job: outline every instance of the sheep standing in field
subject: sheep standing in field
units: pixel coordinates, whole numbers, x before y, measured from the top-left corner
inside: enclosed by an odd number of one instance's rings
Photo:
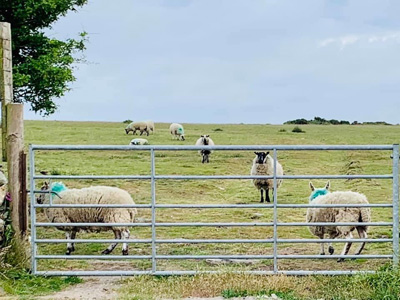
[[[253,176],[259,175],[260,176],[273,176],[274,170],[274,160],[269,154],[269,152],[254,152],[256,156],[253,161],[252,169],[250,174]],[[264,190],[266,195],[265,197],[267,202],[270,202],[269,194],[269,190],[274,188],[273,183],[273,179],[253,179],[253,183],[257,189],[261,191],[261,198],[260,202],[263,203],[264,201],[263,192]],[[283,176],[283,169],[280,163],[277,160],[276,165],[276,176]],[[283,181],[282,179],[277,179],[277,188],[279,188]]]
[[[149,143],[147,139],[140,138],[136,138],[131,140],[129,145],[149,145]]]
[[[141,121],[139,122],[133,122],[128,125],[127,126],[125,129],[126,134],[128,134],[132,131],[134,136],[136,133],[136,131],[140,131],[140,135],[143,135],[141,134],[146,133],[148,137],[149,133],[149,130],[147,122]]]
[[[326,208],[308,208],[306,219],[308,223],[325,222],[329,222],[336,223],[340,222],[344,223],[356,222],[358,223],[371,221],[371,210],[367,207],[330,207]],[[346,191],[329,192],[330,183],[328,182],[324,188],[316,189],[310,181],[311,194],[309,200],[311,204],[367,204],[369,203],[365,195],[356,192]],[[366,239],[368,226],[328,226],[309,226],[310,232],[321,239],[323,239],[326,233],[332,239],[342,236],[346,239],[353,239],[352,231],[356,228],[360,238]],[[352,244],[351,242],[347,242],[344,247],[341,255],[347,255]],[[355,254],[359,255],[365,246],[365,242],[362,242]],[[334,254],[334,249],[330,242],[328,250],[330,254]],[[320,255],[325,255],[324,243],[321,243],[321,250]],[[344,261],[344,258],[339,258],[338,262]]]
[[[45,191],[49,191],[49,193],[42,193],[37,198],[38,204],[49,203],[50,193],[52,193],[52,204],[122,204],[131,205],[135,204],[129,193],[124,190],[115,187],[101,186],[95,186],[79,189],[67,189],[63,183],[55,182],[50,186],[46,181],[40,190]],[[55,223],[133,223],[137,212],[136,208],[45,208],[45,213],[50,222]],[[66,232],[66,239],[75,239],[76,233],[82,230],[93,232],[112,230],[114,232],[115,238],[124,240],[129,239],[130,234],[129,227],[115,227],[111,226],[87,227],[80,227],[64,225],[56,228]],[[107,254],[111,253],[118,243],[113,243],[106,249],[101,254]],[[74,243],[68,243],[66,254],[69,255],[75,250]],[[128,255],[128,244],[123,242],[122,255]]]
[[[209,136],[210,135],[201,135],[201,137],[197,140],[195,145],[198,146],[213,146],[215,145],[213,141]],[[213,151],[209,150],[203,149],[205,150],[200,150],[199,153],[202,157],[202,163],[209,163],[209,157],[212,152]]]
[[[147,127],[149,131],[151,131],[154,135],[155,129],[154,121],[150,120],[146,120],[148,121],[144,121],[147,123]]]
[[[178,138],[176,139],[184,141],[185,139],[183,126],[180,124],[176,123],[172,123],[170,126],[170,131],[172,138]]]

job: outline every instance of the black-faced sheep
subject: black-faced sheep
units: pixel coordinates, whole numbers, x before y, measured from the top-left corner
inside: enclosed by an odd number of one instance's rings
[[[213,146],[215,145],[213,141],[209,136],[210,135],[201,135],[201,137],[197,140],[195,145],[198,146]],[[202,157],[202,163],[209,163],[209,157],[212,152],[211,150],[200,150],[199,153]]]
[[[259,175],[268,176],[273,176],[274,168],[274,160],[269,154],[269,152],[254,152],[256,156],[253,161],[253,163],[250,174],[253,176]],[[253,179],[253,183],[257,189],[261,191],[261,198],[260,202],[262,203],[264,202],[263,191],[264,189],[266,196],[266,201],[270,203],[269,192],[271,188],[273,191],[273,179]],[[283,169],[280,163],[277,160],[276,165],[276,172],[277,176],[283,176]],[[282,179],[277,179],[277,188],[279,188],[283,181]]]
[[[135,204],[129,193],[124,190],[115,187],[103,186],[95,186],[79,189],[67,189],[63,183],[53,183],[50,190],[53,194],[52,204],[124,204],[131,205]],[[45,208],[45,213],[50,222],[55,223],[133,223],[137,212],[136,208]],[[82,230],[93,232],[112,230],[116,239],[129,239],[130,234],[129,227],[99,227],[78,227],[65,225],[56,228],[66,232],[66,239],[75,239],[76,233]],[[49,203],[50,193],[42,193],[37,198],[38,204]],[[113,243],[101,253],[104,254],[110,254],[118,243]],[[68,243],[66,254],[68,255],[75,250],[74,243]],[[122,255],[128,255],[128,244],[123,242]],[[45,182],[41,189],[43,191],[50,191],[49,183]]]
[[[306,219],[308,223],[330,222],[334,223],[340,222],[344,223],[357,222],[371,222],[371,210],[367,207],[330,207],[328,208],[308,208]],[[365,195],[356,192],[346,191],[329,192],[330,183],[328,182],[324,188],[316,189],[310,181],[311,194],[309,200],[310,204],[367,204],[369,203]],[[322,239],[327,235],[332,239],[342,236],[346,239],[353,239],[352,231],[356,228],[360,238],[366,239],[368,226],[330,226],[309,226],[309,229],[312,234]],[[344,247],[341,255],[347,255],[352,244],[353,243],[347,242]],[[355,254],[359,255],[365,246],[365,242],[362,242]],[[330,243],[328,249],[330,254],[334,254],[334,249]],[[321,255],[325,255],[324,243],[321,243]],[[338,262],[344,261],[344,258],[339,258]]]

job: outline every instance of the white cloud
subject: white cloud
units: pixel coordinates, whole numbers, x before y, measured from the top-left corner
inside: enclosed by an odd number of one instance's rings
[[[392,32],[377,34],[371,35],[373,34],[355,35],[347,35],[334,38],[329,38],[322,40],[318,42],[318,47],[322,48],[330,45],[334,45],[338,46],[342,51],[346,47],[355,44],[359,42],[378,43],[393,42],[400,43],[400,31],[398,32]]]

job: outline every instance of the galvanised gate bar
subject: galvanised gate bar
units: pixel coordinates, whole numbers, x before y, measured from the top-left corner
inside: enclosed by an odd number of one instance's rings
[[[142,274],[165,275],[178,275],[202,273],[218,273],[218,271],[157,271],[157,261],[163,259],[273,259],[273,271],[240,271],[240,273],[301,275],[318,274],[332,275],[351,274],[358,272],[374,272],[372,271],[332,271],[328,270],[318,271],[310,271],[298,270],[288,271],[278,270],[278,259],[328,259],[337,258],[392,259],[393,266],[398,267],[399,260],[399,144],[389,145],[269,145],[245,146],[232,145],[220,146],[109,146],[95,145],[91,146],[79,145],[29,145],[30,168],[31,228],[32,256],[32,272],[37,275],[76,276],[92,275],[138,275]],[[273,176],[200,176],[156,175],[155,151],[196,151],[206,149],[219,151],[238,150],[263,151],[267,149],[271,149],[276,162],[278,151],[349,150],[381,150],[392,151],[393,166],[392,174],[378,175],[290,175],[276,176],[276,164]],[[392,207],[393,215],[393,222],[349,223],[312,223],[312,225],[344,225],[391,226],[393,234],[391,239],[387,238],[371,239],[286,239],[278,238],[277,229],[282,226],[309,226],[309,223],[295,222],[277,222],[278,208],[309,208],[311,207]],[[236,179],[258,179],[273,179],[274,185],[273,204],[209,204],[205,205],[185,204],[157,204],[156,197],[156,180],[161,179],[175,180]],[[277,179],[388,179],[393,181],[393,203],[381,204],[343,204],[320,205],[298,204],[279,204],[277,196]],[[147,204],[127,205],[103,204],[104,205],[54,204],[37,204],[35,200],[35,194],[42,192],[35,189],[37,179],[106,179],[151,180],[151,203]],[[79,176],[61,175],[36,175],[35,170],[35,154],[37,150],[58,151],[90,150],[109,151],[115,150],[138,151],[150,151],[151,163],[151,175],[113,176],[106,176],[84,175]],[[151,255],[37,255],[37,245],[41,243],[106,243],[123,242],[117,239],[76,239],[72,240],[62,239],[38,239],[36,233],[37,227],[54,227],[63,225],[74,226],[116,226],[151,227],[151,239],[137,239],[123,240],[127,243],[144,243],[151,244]],[[77,208],[97,208],[101,207],[114,208],[151,208],[151,223],[39,223],[36,219],[36,209],[45,207],[60,208],[64,207]],[[273,209],[273,222],[233,223],[162,223],[156,222],[156,210],[161,208],[268,208]],[[207,226],[214,227],[218,226],[235,227],[268,226],[273,227],[273,238],[269,239],[157,239],[156,228],[161,227],[183,227],[187,226]],[[392,255],[330,255],[326,256],[318,255],[278,255],[277,247],[279,243],[322,243],[336,242],[350,242],[386,243],[392,242]],[[156,244],[167,244],[190,243],[194,244],[203,243],[268,243],[273,245],[273,255],[157,255]],[[152,259],[152,269],[148,271],[37,271],[37,262],[42,259],[79,259],[83,260],[92,259]]]

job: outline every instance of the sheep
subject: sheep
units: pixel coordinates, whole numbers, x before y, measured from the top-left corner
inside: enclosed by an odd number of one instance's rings
[[[146,120],[148,121],[144,121],[147,123],[148,129],[149,130],[154,134],[155,130],[155,128],[154,121],[150,120]]]
[[[52,193],[52,204],[122,204],[131,205],[135,204],[130,194],[126,191],[115,187],[103,186],[95,186],[79,189],[67,189],[63,183],[59,182],[52,183],[50,186],[46,181],[41,188],[42,191],[48,191],[48,193],[41,193],[37,198],[38,204],[49,203],[50,193]],[[57,223],[132,223],[137,213],[136,208],[45,208],[45,213],[50,222]],[[114,231],[115,239],[129,240],[130,232],[128,227],[119,226],[115,227],[111,226],[107,227],[79,227],[64,225],[66,226],[57,226],[58,230],[65,231],[67,239],[75,239],[76,233],[82,230],[93,232],[110,230]],[[110,254],[118,243],[113,243],[101,253],[104,254]],[[67,248],[66,255],[70,255],[75,250],[74,243],[68,243]],[[127,243],[123,243],[122,252],[123,255],[128,255],[128,247]]]
[[[254,152],[256,156],[253,161],[253,163],[250,174],[253,176],[257,175],[268,176],[272,176],[274,172],[274,160],[269,154],[269,152]],[[266,196],[266,201],[270,202],[269,194],[269,190],[274,188],[273,185],[274,179],[253,179],[253,183],[257,189],[261,191],[261,203],[265,202],[264,201],[263,192],[264,189]],[[283,169],[280,163],[277,160],[276,165],[276,176],[283,176]],[[281,179],[277,179],[277,188],[279,188],[284,180]]]
[[[149,145],[149,143],[147,139],[140,138],[136,138],[131,140],[129,145]]]
[[[125,129],[126,134],[129,134],[130,131],[132,131],[134,136],[136,133],[136,131],[140,131],[140,135],[142,135],[144,132],[147,133],[147,137],[149,134],[149,127],[147,123],[148,122],[141,121],[137,121],[139,122],[133,122],[128,125],[127,126]]]
[[[201,137],[197,140],[195,145],[198,146],[202,146],[204,145],[209,146],[213,146],[215,145],[213,141],[209,136],[210,135],[201,135]],[[199,153],[202,157],[202,163],[209,163],[209,155],[213,152],[210,150],[200,150]]]
[[[348,223],[353,222],[371,222],[371,210],[367,207],[329,207],[327,208],[308,208],[306,217],[307,223],[324,222],[344,222]],[[345,191],[329,192],[330,185],[329,180],[324,188],[316,189],[310,181],[311,194],[309,200],[310,204],[367,204],[369,203],[366,196],[357,192]],[[333,239],[339,236],[344,236],[345,239],[353,239],[352,231],[356,228],[360,238],[366,239],[368,226],[309,226],[310,232],[322,240],[327,233],[331,239]],[[347,255],[352,244],[351,242],[347,242],[344,247],[341,255]],[[359,255],[365,246],[365,242],[362,242],[355,254]],[[324,243],[321,243],[321,250],[320,255],[325,255]],[[331,243],[329,243],[329,253],[333,255],[334,249]],[[340,262],[344,261],[344,258],[340,258],[336,261]]]
[[[185,139],[183,126],[180,124],[176,123],[172,123],[170,126],[170,131],[172,138],[178,138],[176,139],[184,141]]]

